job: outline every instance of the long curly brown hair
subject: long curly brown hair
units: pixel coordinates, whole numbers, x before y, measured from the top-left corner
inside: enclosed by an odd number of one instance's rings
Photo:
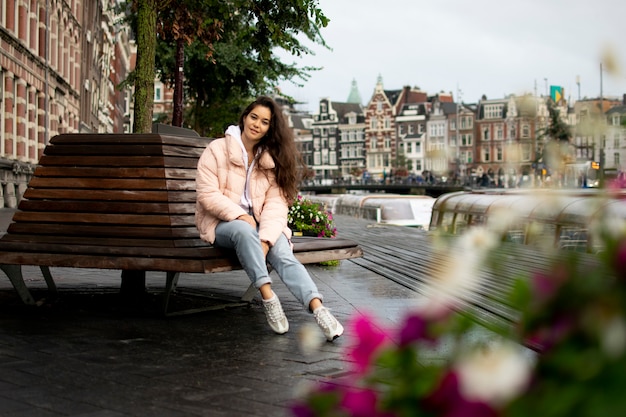
[[[268,131],[261,141],[257,144],[253,150],[255,155],[259,149],[266,151],[271,155],[275,163],[275,174],[277,183],[281,189],[284,197],[288,202],[292,202],[296,198],[304,166],[303,160],[301,154],[296,146],[292,130],[289,128],[288,123],[279,105],[271,97],[265,96],[260,96],[253,102],[248,105],[239,118],[239,127],[243,132],[244,126],[244,119],[256,106],[263,106],[270,110],[271,114],[270,126]]]

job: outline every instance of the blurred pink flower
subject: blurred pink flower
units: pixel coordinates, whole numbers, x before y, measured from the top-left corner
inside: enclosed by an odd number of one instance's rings
[[[384,416],[377,409],[378,402],[377,393],[370,389],[351,389],[346,391],[341,401],[341,407],[349,412],[348,416],[355,417],[371,417]]]
[[[553,298],[564,283],[568,278],[568,272],[563,268],[555,268],[550,276],[544,273],[535,273],[532,277],[532,285],[533,293],[535,296],[535,301],[541,304]]]
[[[406,318],[403,326],[400,331],[400,345],[405,346],[414,342],[422,340],[434,342],[435,338],[428,332],[429,321],[420,314],[415,313],[410,315]]]
[[[347,355],[353,360],[356,373],[363,374],[369,369],[375,354],[380,347],[388,341],[388,336],[375,325],[372,319],[361,314],[351,322],[352,329],[357,338],[356,342]]]
[[[575,328],[575,321],[573,317],[569,315],[561,315],[561,316],[553,318],[552,322],[531,332],[525,339],[527,345],[539,351],[548,351],[558,345],[568,337]]]

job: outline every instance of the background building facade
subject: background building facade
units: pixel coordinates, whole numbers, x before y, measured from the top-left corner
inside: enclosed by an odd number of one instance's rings
[[[131,44],[128,30],[116,23],[120,20],[115,14],[115,1],[79,0],[0,0],[0,182],[0,207],[15,207],[26,186],[32,172],[50,138],[61,133],[95,132],[120,133],[129,130],[129,102],[130,92],[117,90],[117,84],[126,78],[131,66]]]

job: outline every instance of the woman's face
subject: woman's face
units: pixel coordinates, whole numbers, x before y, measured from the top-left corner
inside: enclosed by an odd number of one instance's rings
[[[251,112],[244,118],[243,123],[244,126],[242,134],[242,140],[256,144],[265,136],[269,129],[272,115],[270,109],[260,105],[255,106]]]

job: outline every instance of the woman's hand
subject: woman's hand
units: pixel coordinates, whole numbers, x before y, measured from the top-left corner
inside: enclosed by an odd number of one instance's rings
[[[270,247],[269,242],[263,240],[262,239],[261,244],[263,250],[264,256],[267,256],[267,254],[269,251]]]
[[[257,226],[257,224],[255,220],[255,218],[248,214],[245,214],[238,217],[237,216],[237,220],[242,220],[246,222],[251,225],[255,230]]]

